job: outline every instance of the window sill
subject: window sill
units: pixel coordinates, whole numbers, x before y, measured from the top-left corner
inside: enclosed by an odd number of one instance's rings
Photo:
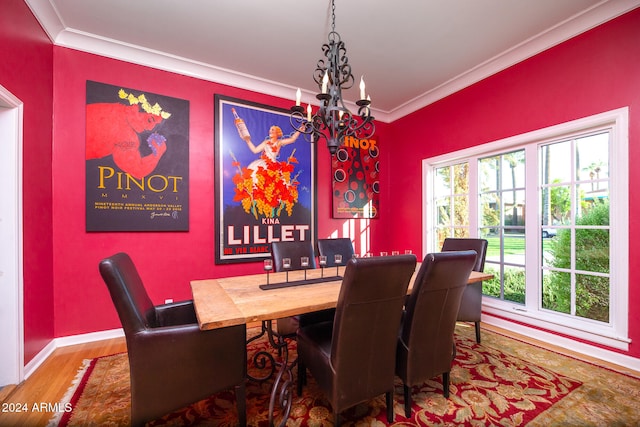
[[[568,342],[582,344],[582,342],[568,339],[563,336],[567,336],[592,343],[628,352],[631,340],[627,337],[621,336],[611,327],[595,326],[595,322],[576,322],[574,318],[570,319],[564,316],[527,310],[526,307],[499,301],[484,297],[483,302],[483,313],[522,323],[526,327],[536,329],[543,329],[539,332],[548,334],[546,341],[553,340],[555,344],[564,345]]]

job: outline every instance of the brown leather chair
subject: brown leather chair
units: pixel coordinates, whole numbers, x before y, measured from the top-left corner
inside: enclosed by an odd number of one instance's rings
[[[464,291],[457,320],[467,322],[474,322],[477,343],[481,343],[481,337],[480,326],[482,306],[482,281],[468,285]],[[488,244],[488,241],[484,239],[466,238],[446,238],[444,242],[441,251],[448,251],[475,250],[478,254],[472,271],[483,272]]]
[[[312,242],[310,241],[280,241],[280,242],[271,242],[271,253],[274,264],[274,272],[285,271],[282,264],[282,260],[285,258],[291,258],[291,266],[290,270],[302,270],[301,257],[305,256],[309,257],[310,264],[308,268],[311,269],[316,268],[315,255]]]
[[[352,258],[355,252],[351,240],[348,238],[331,238],[327,239],[318,239],[318,252],[320,256],[327,256],[327,262],[326,267],[336,267],[335,256],[337,254],[342,255],[342,265],[346,265],[347,261]],[[304,326],[312,323],[330,320],[333,321],[335,314],[335,309],[329,309],[307,314],[301,317],[301,325]]]
[[[301,262],[301,257],[305,256],[309,257],[309,269],[316,268],[315,255],[313,245],[310,241],[282,241],[278,242],[272,242],[271,247],[271,253],[275,272],[285,271],[282,260],[289,257],[291,261],[291,266],[290,270],[298,270],[302,269]],[[293,316],[291,317],[278,319],[276,323],[277,334],[283,337],[294,337],[301,321],[306,323],[305,316]]]
[[[444,397],[449,397],[449,375],[454,355],[454,333],[457,315],[463,293],[476,258],[476,251],[428,253],[422,262],[406,305],[397,345],[396,374],[402,379],[404,386],[405,416],[411,418],[411,387],[420,384],[442,373]]]
[[[348,260],[352,258],[355,252],[351,240],[348,238],[334,238],[332,239],[318,239],[318,251],[320,256],[327,256],[327,267],[335,267],[335,255],[338,254],[342,255],[342,265],[345,265]]]
[[[415,270],[416,258],[412,255],[351,259],[347,262],[343,282],[341,287],[334,321],[321,322],[299,328],[297,333],[298,367],[298,394],[301,395],[307,368],[316,380],[321,390],[326,394],[333,410],[335,425],[339,425],[339,415],[343,410],[384,393],[386,397],[388,422],[393,422],[393,405],[395,350],[403,305],[410,279]]]
[[[130,257],[123,252],[100,261],[99,270],[107,286],[125,332],[130,370],[131,396],[131,425],[140,425],[208,397],[217,392],[234,387],[236,396],[239,424],[246,425],[245,383],[246,375],[246,325],[242,325],[205,331],[201,331],[198,325],[192,301],[154,306]]]

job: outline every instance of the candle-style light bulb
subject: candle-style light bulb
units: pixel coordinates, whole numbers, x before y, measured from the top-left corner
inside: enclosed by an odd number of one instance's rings
[[[360,91],[360,99],[365,99],[365,84],[363,78],[363,76],[361,76],[361,80],[359,85]]]
[[[310,104],[308,104],[307,109],[307,121],[311,122],[311,117],[312,109]]]
[[[301,91],[299,87],[296,92],[296,106],[300,106],[301,98]]]
[[[328,77],[328,73],[326,70],[322,81],[322,93],[325,94],[327,93],[327,87],[329,79]]]

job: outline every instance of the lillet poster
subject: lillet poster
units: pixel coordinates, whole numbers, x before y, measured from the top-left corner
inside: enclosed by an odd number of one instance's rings
[[[315,182],[315,146],[307,141],[299,131],[293,128],[286,110],[233,98],[215,95],[215,156],[216,160],[215,191],[216,216],[215,220],[216,240],[216,263],[229,263],[254,261],[269,257],[271,244],[276,241],[310,241],[315,244],[316,231]]]

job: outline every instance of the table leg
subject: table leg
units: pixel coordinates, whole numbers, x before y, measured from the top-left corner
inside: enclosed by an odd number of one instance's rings
[[[271,320],[262,322],[261,333],[247,340],[247,344],[267,334],[267,336],[272,347],[277,350],[281,360],[277,361],[273,355],[266,351],[262,350],[257,352],[253,357],[253,365],[261,371],[269,366],[269,370],[263,376],[255,377],[247,373],[247,377],[251,380],[261,382],[265,381],[275,376],[270,398],[269,409],[269,427],[274,426],[274,411],[277,403],[282,414],[282,417],[278,426],[285,427],[291,408],[293,395],[294,381],[292,370],[297,365],[297,359],[289,364],[289,349],[285,338],[273,331],[273,325]]]
[[[269,406],[269,426],[274,427],[274,411],[276,403],[278,404],[282,414],[282,417],[278,426],[283,427],[285,426],[290,413],[293,398],[294,378],[292,371],[293,367],[297,364],[297,359],[290,364],[288,361],[289,352],[286,345],[283,350],[283,356],[282,361],[277,363],[281,366],[273,383]]]
[[[264,370],[267,366],[271,366],[268,372],[262,376],[256,377],[253,376],[247,372],[247,378],[253,381],[262,382],[272,377],[276,371],[277,363],[273,355],[266,351],[260,350],[253,355],[253,364],[257,369]],[[247,345],[265,335],[265,333],[269,333],[271,325],[263,321],[261,333],[247,340]],[[272,341],[271,336],[268,340]]]

